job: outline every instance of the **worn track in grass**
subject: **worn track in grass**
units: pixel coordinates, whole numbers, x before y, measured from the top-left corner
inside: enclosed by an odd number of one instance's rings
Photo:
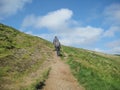
[[[55,53],[54,55],[54,60],[51,66],[51,70],[49,74],[48,78],[45,83],[45,85],[43,89],[44,90],[84,90],[84,88],[79,85],[76,80],[73,76],[68,65],[64,63],[64,62],[60,60],[60,57],[57,57]]]

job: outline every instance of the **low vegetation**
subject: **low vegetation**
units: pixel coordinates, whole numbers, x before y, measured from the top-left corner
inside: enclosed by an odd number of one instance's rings
[[[50,69],[49,67],[49,61],[53,59],[53,53],[52,55],[53,50],[53,46],[50,42],[38,37],[29,35],[21,32],[11,27],[1,24],[0,25],[0,90],[33,90],[40,89],[44,84],[44,82],[47,77],[49,73]],[[77,48],[62,46],[62,54],[61,59],[65,60],[70,66],[71,69],[73,74],[77,79],[79,83],[83,85],[83,87],[87,90],[120,90],[120,56],[118,55],[109,55],[101,53],[91,51]],[[46,65],[44,62],[48,62]]]
[[[44,87],[46,79],[48,79],[49,71],[50,73],[51,68],[47,68],[49,69],[43,70],[45,71],[41,74],[39,78],[38,78],[32,83],[28,86],[26,87],[21,88],[20,90],[40,90]]]
[[[45,40],[38,37],[33,36],[29,35],[28,35],[17,30],[11,27],[1,24],[0,25],[0,90],[7,90],[11,89],[18,90],[23,86],[21,82],[26,81],[24,80],[33,73],[34,73],[42,66],[45,61],[51,58],[52,60],[52,54],[51,56],[52,48],[52,44],[49,42]],[[39,78],[35,78],[33,81],[34,83],[34,81]],[[38,74],[42,74],[42,71],[41,73]],[[44,73],[44,70],[43,71]],[[28,85],[29,87],[29,84]],[[27,88],[27,85],[26,86]]]
[[[77,79],[79,83],[83,85],[86,89],[87,90],[120,90],[120,57],[118,56],[103,54],[82,49],[75,48],[69,47],[64,47],[64,51],[67,55],[67,62],[70,66],[70,67],[72,70],[72,72]]]

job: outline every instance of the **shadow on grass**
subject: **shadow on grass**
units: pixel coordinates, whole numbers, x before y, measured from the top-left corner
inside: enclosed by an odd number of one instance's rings
[[[36,85],[36,90],[42,90],[45,85],[45,81],[41,82]]]

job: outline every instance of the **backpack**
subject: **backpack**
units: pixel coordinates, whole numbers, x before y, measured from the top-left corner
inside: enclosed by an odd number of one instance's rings
[[[60,47],[60,42],[58,41],[56,41],[55,44],[56,47]]]

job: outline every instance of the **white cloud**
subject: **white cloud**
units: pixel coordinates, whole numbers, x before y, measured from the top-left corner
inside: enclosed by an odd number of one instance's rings
[[[114,54],[120,54],[120,47],[115,47],[110,51]]]
[[[106,39],[111,38],[113,41],[115,38],[119,38],[120,36],[119,32],[120,34],[120,3],[115,3],[113,4],[112,4],[108,6],[105,8],[103,13],[105,17],[104,16],[105,20],[104,18],[104,23],[105,27],[109,28],[104,32],[103,37],[105,38],[102,38],[108,40]],[[108,52],[112,52],[115,50],[112,50],[118,47],[110,47],[111,50]],[[110,45],[109,43],[108,47]]]
[[[120,38],[119,40],[115,40],[106,44],[106,46],[110,48],[110,51],[108,52],[116,54],[120,54]]]
[[[28,34],[33,35],[33,32],[31,31],[28,31],[24,33]]]
[[[22,24],[22,28],[31,26],[35,26],[36,23],[38,23],[37,20],[38,18],[34,15],[33,14],[26,16],[24,19]]]
[[[116,33],[120,31],[120,27],[118,26],[111,26],[108,30],[104,32],[105,31],[101,28],[98,28],[90,26],[80,26],[75,24],[78,23],[78,22],[72,19],[73,12],[71,10],[67,9],[61,9],[49,13],[43,16],[37,16],[33,14],[26,16],[23,21],[22,26],[23,27],[28,28],[26,27],[31,27],[36,28],[40,30],[45,30],[42,28],[47,28],[47,30],[51,32],[47,33],[39,33],[37,34],[35,35],[46,39],[50,41],[55,37],[53,36],[58,36],[60,40],[61,43],[65,45],[75,46],[79,47],[83,46],[87,46],[87,47],[91,44],[93,44],[104,36],[104,38],[108,37],[112,37],[115,36]],[[118,41],[115,41],[108,44],[107,45],[108,49],[107,47],[106,50],[99,48],[95,48],[94,50],[99,52],[110,53],[119,53],[120,43],[119,45]],[[28,32],[28,33],[34,34],[30,32]],[[114,45],[116,46],[111,46]],[[72,23],[72,27],[71,25]]]
[[[116,40],[114,41],[110,42],[106,45],[111,48],[116,47],[120,47],[120,40]]]
[[[110,4],[112,5],[108,6],[105,8],[103,13],[105,17],[104,22],[105,25],[108,26],[108,30],[106,30],[103,34],[104,39],[103,37],[103,39],[107,40],[108,37],[112,38],[110,39],[113,40],[115,41],[112,41],[108,43],[107,42],[103,44],[107,44],[106,45],[107,50],[100,50],[102,51],[106,53],[116,54],[120,54],[120,39],[119,37],[120,37],[119,35],[120,31],[120,3],[113,3],[115,4]],[[114,40],[116,39],[119,39],[119,40]],[[101,49],[97,49],[99,50]]]
[[[29,3],[33,0],[0,0],[0,19],[2,19],[6,17],[7,16],[9,16],[15,14],[17,11],[22,9],[26,3]]]
[[[45,27],[53,29],[57,29],[64,26],[68,23],[67,20],[71,20],[70,19],[72,15],[72,11],[68,9],[61,9],[53,12],[51,12],[44,16],[39,18],[38,21],[37,25],[35,26],[40,27]]]
[[[110,54],[120,54],[120,47],[113,47],[113,48],[105,50],[99,48],[95,48],[94,51],[99,52]]]
[[[67,9],[62,9],[55,11],[51,12],[44,16],[40,16],[30,15],[26,16],[24,20],[23,19],[22,27],[27,27],[31,26],[35,28],[38,28],[42,30],[41,28],[46,28],[51,31],[52,31],[52,34],[49,33],[49,36],[48,33],[46,33],[38,34],[38,36],[44,37],[46,39],[50,40],[52,36],[53,39],[53,35],[55,35],[60,36],[60,40],[62,44],[67,45],[78,45],[83,44],[85,45],[90,44],[96,41],[100,38],[102,33],[103,33],[103,29],[99,28],[97,28],[90,26],[86,26],[84,27],[73,25],[77,23],[77,21],[72,20],[72,18],[73,12],[71,10]],[[72,23],[72,28],[71,26]]]
[[[112,25],[120,25],[120,4],[118,3],[114,4],[113,4],[105,8],[104,12],[105,18],[105,23]]]
[[[106,30],[103,36],[108,37],[114,37],[116,33],[120,33],[120,26],[111,26],[109,30],[108,28],[107,32]]]
[[[96,28],[89,26],[85,26],[87,27],[76,27],[72,28],[71,32],[69,29],[70,32],[64,33],[62,39],[62,43],[66,44],[67,45],[82,45],[80,44],[84,45],[82,44],[86,45],[91,44],[99,39],[101,35],[103,32],[104,31],[100,28]]]
[[[99,48],[95,48],[94,51],[98,52],[102,52],[106,53],[106,51]]]
[[[43,28],[43,27],[47,28],[51,30],[55,30],[53,31],[58,30],[56,31],[61,30],[61,27],[64,27],[65,28],[69,22],[68,22],[70,19],[72,15],[73,14],[71,10],[67,9],[61,9],[56,11],[51,12],[44,16],[36,16],[32,14],[33,15],[30,15],[26,16],[22,24],[22,27],[33,26],[36,28]]]
[[[92,44],[96,41],[100,39],[101,35],[103,32],[103,30],[99,28],[96,28],[88,26],[86,27],[80,27],[69,29],[65,29],[68,31],[64,32],[62,32],[56,33],[58,32],[48,33],[50,34],[46,33],[48,34],[45,33],[36,35],[51,41],[52,40],[54,36],[59,36],[60,38],[60,42],[65,45],[70,45],[74,46],[77,45],[75,46],[82,45],[87,45]]]

